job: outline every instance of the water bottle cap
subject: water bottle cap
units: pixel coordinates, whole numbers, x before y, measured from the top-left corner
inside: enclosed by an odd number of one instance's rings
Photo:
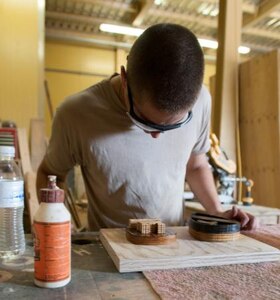
[[[13,157],[15,156],[15,147],[11,146],[0,146],[0,156],[4,156]]]
[[[58,187],[57,188],[56,181],[56,176],[52,175],[49,175],[48,178],[48,187],[40,190],[40,196],[41,202],[52,203],[63,203],[64,201],[64,191]]]

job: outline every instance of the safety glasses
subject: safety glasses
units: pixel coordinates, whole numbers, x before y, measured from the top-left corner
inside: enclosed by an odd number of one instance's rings
[[[161,125],[152,123],[144,120],[135,114],[134,109],[132,94],[129,85],[127,86],[128,90],[128,95],[130,107],[130,111],[126,113],[128,116],[135,125],[146,132],[152,133],[153,132],[158,132],[163,133],[163,132],[179,128],[186,124],[191,120],[193,115],[191,110],[189,111],[186,117],[180,122],[175,124],[165,125]]]

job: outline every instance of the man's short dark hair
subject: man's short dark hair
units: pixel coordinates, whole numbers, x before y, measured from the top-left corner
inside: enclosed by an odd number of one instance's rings
[[[128,57],[127,66],[127,74],[128,80],[133,96],[137,95],[139,99],[147,96],[158,109],[174,113],[191,108],[196,100],[203,81],[204,67],[204,59],[202,50],[197,39],[193,33],[185,27],[174,24],[158,24],[150,27],[138,38],[132,47]]]

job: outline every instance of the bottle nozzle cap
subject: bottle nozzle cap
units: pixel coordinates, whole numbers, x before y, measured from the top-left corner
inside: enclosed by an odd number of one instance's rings
[[[41,202],[54,203],[64,202],[64,191],[58,187],[57,188],[56,182],[56,178],[58,178],[54,175],[49,175],[48,178],[48,184],[47,188],[44,188],[40,190],[40,196]]]
[[[56,178],[58,178],[54,175],[49,175],[48,178],[48,188],[51,189],[58,189],[58,187],[56,185]]]

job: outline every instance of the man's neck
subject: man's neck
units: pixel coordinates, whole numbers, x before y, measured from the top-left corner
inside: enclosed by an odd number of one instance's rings
[[[117,96],[121,103],[125,106],[125,102],[124,100],[121,82],[121,76],[119,75],[112,77],[110,81],[111,84]]]

